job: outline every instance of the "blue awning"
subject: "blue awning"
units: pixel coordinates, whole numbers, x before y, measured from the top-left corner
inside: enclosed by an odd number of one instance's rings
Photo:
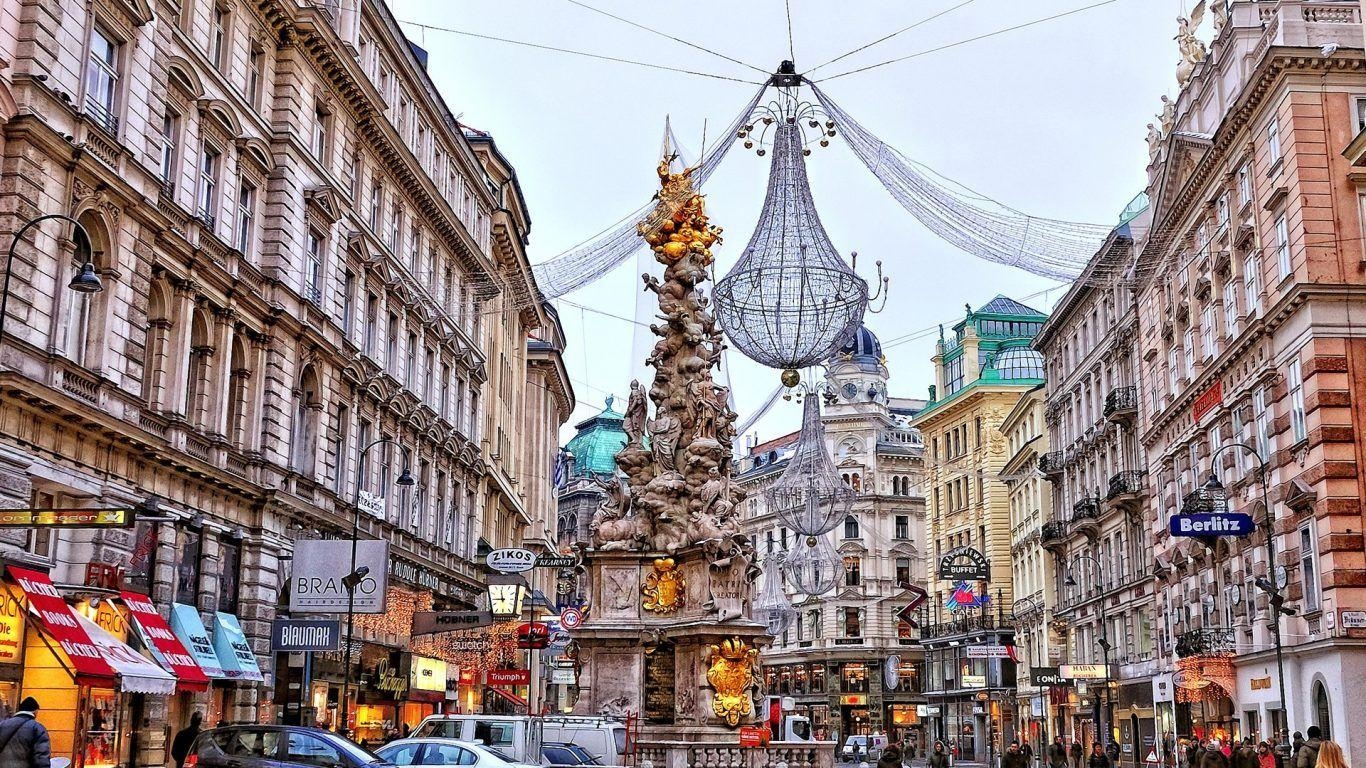
[[[219,661],[228,678],[237,680],[264,681],[257,659],[248,642],[236,615],[216,611],[214,620],[213,645]]]
[[[170,623],[172,630],[209,678],[220,679],[228,677],[215,652],[214,646],[197,610],[194,606],[177,603],[173,603]]]

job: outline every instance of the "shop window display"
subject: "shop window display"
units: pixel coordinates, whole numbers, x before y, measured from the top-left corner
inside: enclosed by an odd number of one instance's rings
[[[99,766],[116,766],[119,762],[119,731],[117,693],[111,689],[89,689],[87,701],[82,753],[82,765],[86,768],[95,768]]]

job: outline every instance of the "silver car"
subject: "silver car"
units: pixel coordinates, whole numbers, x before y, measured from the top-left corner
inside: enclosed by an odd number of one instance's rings
[[[407,767],[422,768],[429,766],[473,766],[477,768],[540,768],[536,766],[518,763],[496,749],[477,743],[448,738],[432,737],[421,737],[395,740],[375,750],[375,754],[385,761],[401,768]]]

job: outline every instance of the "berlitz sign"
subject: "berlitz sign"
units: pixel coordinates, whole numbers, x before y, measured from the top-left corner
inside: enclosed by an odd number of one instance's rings
[[[368,614],[384,613],[388,568],[388,542],[381,540],[303,540],[294,541],[293,572],[290,579],[290,595],[289,608],[291,613],[345,613],[348,609],[348,591],[342,580],[352,572],[352,546],[355,545],[355,567],[368,567],[368,572],[355,587],[353,609],[355,613]]]
[[[979,551],[973,548],[964,546],[952,549],[943,555],[938,564],[938,578],[943,580],[960,581],[989,581],[989,563],[986,557]]]
[[[1254,532],[1255,524],[1251,516],[1245,513],[1191,513],[1173,515],[1169,523],[1169,530],[1172,536],[1194,537],[1247,536]]]

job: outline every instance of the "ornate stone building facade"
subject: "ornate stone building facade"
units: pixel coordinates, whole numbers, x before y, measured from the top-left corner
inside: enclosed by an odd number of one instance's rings
[[[925,401],[888,396],[888,374],[877,337],[861,327],[850,344],[828,363],[825,384],[831,394],[822,414],[827,444],[841,477],[858,493],[850,514],[830,535],[845,567],[836,587],[824,595],[799,595],[787,587],[798,614],[791,628],[763,652],[767,694],[794,697],[800,713],[811,716],[814,729],[841,737],[878,732],[925,742],[917,705],[923,704],[922,667],[914,628],[896,617],[912,596],[902,585],[924,586],[926,577],[924,542],[923,445],[909,422]],[[752,446],[742,460],[737,480],[747,493],[744,526],[761,558],[778,558],[802,545],[799,536],[788,530],[765,504],[762,491],[782,474],[798,435],[794,434]]]
[[[1101,737],[1102,718],[1112,732],[1102,742],[1119,744],[1121,765],[1140,764],[1157,737],[1152,680],[1158,669],[1158,650],[1147,543],[1150,524],[1145,516],[1150,484],[1137,426],[1139,365],[1137,344],[1138,314],[1133,292],[1119,277],[1134,264],[1136,235],[1148,232],[1150,211],[1143,196],[1131,203],[1080,279],[1054,309],[1033,344],[1048,360],[1047,415],[1050,449],[1039,458],[1038,469],[1050,482],[1054,514],[1041,533],[1042,544],[1050,553],[1047,570],[1058,600],[1053,614],[1061,652],[1054,663],[1095,664],[1111,661],[1112,682],[1071,680],[1057,688],[1058,717],[1051,733],[1080,740],[1086,748]]]
[[[1355,620],[1366,601],[1362,548],[1360,451],[1363,408],[1354,400],[1365,349],[1360,338],[1362,234],[1363,99],[1366,89],[1360,10],[1357,2],[1231,2],[1231,14],[1176,100],[1152,149],[1148,193],[1154,207],[1152,232],[1140,245],[1144,271],[1138,292],[1141,439],[1152,490],[1148,505],[1155,559],[1159,644],[1175,674],[1174,733],[1262,737],[1316,725],[1354,754],[1366,749],[1359,723],[1366,710],[1336,682],[1361,677],[1365,661]],[[1259,530],[1248,538],[1223,537],[1209,543],[1167,533],[1171,513],[1208,504],[1204,489],[1211,470],[1227,491],[1229,507],[1252,515]],[[1294,615],[1277,616],[1271,597],[1283,596]],[[1211,683],[1196,691],[1180,684],[1194,677]],[[1286,650],[1282,664],[1275,651],[1277,626]]]
[[[124,568],[121,586],[148,593],[163,614],[178,602],[211,619],[220,611],[240,617],[246,647],[265,671],[265,683],[217,681],[206,696],[148,697],[137,704],[148,725],[131,729],[141,762],[164,762],[166,734],[199,707],[211,722],[329,717],[337,702],[337,684],[302,704],[269,683],[277,671],[268,645],[269,623],[285,600],[295,537],[351,537],[353,500],[361,489],[384,501],[360,516],[359,535],[391,542],[391,586],[439,605],[475,605],[483,586],[473,560],[478,540],[553,542],[554,512],[548,473],[557,429],[572,405],[556,317],[538,303],[524,248],[529,221],[511,168],[487,136],[463,132],[424,70],[425,54],[408,43],[383,2],[336,3],[99,0],[6,6],[0,17],[3,228],[12,233],[37,216],[62,213],[79,220],[90,237],[72,239],[66,222],[46,221],[18,243],[0,349],[0,482],[5,507],[113,507],[158,499],[158,517],[127,530],[7,531],[0,552],[5,562],[48,571],[56,583],[84,584],[89,562]],[[81,295],[64,287],[88,249],[104,291]],[[382,625],[358,623],[358,646],[393,637]],[[394,485],[405,468],[416,485]]]

